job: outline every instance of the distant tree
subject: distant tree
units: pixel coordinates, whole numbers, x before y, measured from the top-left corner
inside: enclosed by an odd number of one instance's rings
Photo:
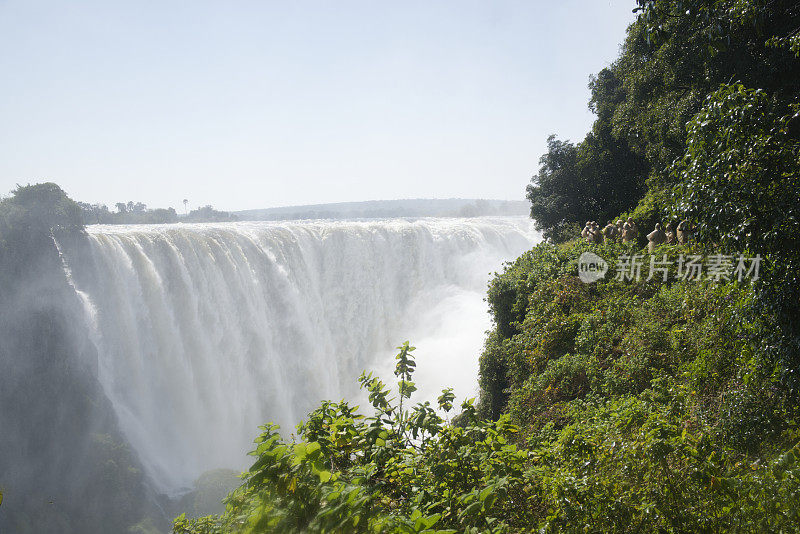
[[[147,206],[143,203],[139,202],[129,201],[127,204],[127,212],[132,213],[143,213],[147,210]]]
[[[103,205],[91,205],[83,203],[81,205],[85,215],[86,220],[94,223],[117,224],[160,224],[177,222],[178,217],[174,208],[164,208],[148,209],[144,203],[130,201],[126,203],[116,203],[117,212],[113,213],[109,212],[107,207]]]
[[[102,204],[91,204],[83,202],[78,202],[78,204],[81,208],[83,215],[84,222],[88,224],[104,224],[113,222],[113,216],[106,205]]]
[[[190,212],[184,219],[188,222],[226,222],[238,220],[238,218],[230,213],[216,210],[211,205],[207,205]]]

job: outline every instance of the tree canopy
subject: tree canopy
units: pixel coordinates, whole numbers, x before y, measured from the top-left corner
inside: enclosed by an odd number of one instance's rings
[[[779,102],[794,99],[800,72],[798,37],[800,11],[794,1],[734,0],[640,0],[637,4],[638,18],[629,28],[620,55],[613,64],[591,79],[590,109],[596,114],[595,123],[585,139],[575,145],[574,155],[564,143],[548,143],[548,151],[540,162],[541,168],[528,187],[527,195],[532,204],[531,214],[547,238],[558,241],[559,228],[568,223],[581,224],[587,220],[606,221],[636,207],[647,191],[652,198],[662,198],[660,192],[673,186],[679,177],[669,172],[672,162],[684,156],[687,146],[687,125],[721,84],[740,83],[749,89],[761,89]],[[655,207],[657,217],[667,214],[667,202],[660,200]]]

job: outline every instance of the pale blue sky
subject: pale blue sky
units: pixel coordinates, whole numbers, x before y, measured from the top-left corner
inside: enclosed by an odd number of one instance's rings
[[[632,0],[536,1],[249,1],[72,1],[0,0],[0,194],[7,194],[15,185],[47,180],[58,182],[74,199],[93,202],[142,201],[151,206],[180,208],[185,196],[193,207],[208,204],[228,210],[298,204],[377,199],[436,197],[524,199],[524,187],[536,170],[548,133],[579,141],[594,120],[587,108],[589,77],[614,60],[636,3]]]

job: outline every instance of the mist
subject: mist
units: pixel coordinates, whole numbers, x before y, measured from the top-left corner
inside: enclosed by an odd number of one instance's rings
[[[256,426],[268,421],[279,423],[288,432],[322,399],[355,398],[358,374],[367,367],[393,361],[391,349],[410,335],[419,334],[420,342],[429,342],[429,359],[437,365],[460,369],[459,386],[468,386],[467,375],[474,380],[481,339],[488,317],[481,298],[491,269],[529,247],[535,239],[530,222],[523,219],[457,220],[426,219],[417,221],[265,223],[245,223],[166,226],[99,226],[88,229],[88,246],[66,251],[65,271],[74,277],[76,293],[83,296],[85,327],[99,354],[97,376],[113,406],[123,430],[159,492],[175,495],[187,491],[202,472],[219,467],[244,469]],[[476,335],[457,339],[459,322],[475,326]],[[439,386],[434,373],[423,373],[425,391]],[[474,393],[474,387],[459,387],[461,394]]]
[[[0,523],[21,532],[52,528],[65,531],[100,532],[134,524],[163,531],[203,478],[227,477],[249,466],[248,452],[260,424],[279,423],[286,437],[320,400],[348,399],[355,405],[365,400],[356,379],[364,369],[391,379],[396,346],[407,339],[419,346],[419,400],[434,401],[442,387],[453,387],[460,398],[476,395],[478,357],[489,321],[483,297],[489,274],[539,240],[530,220],[515,217],[396,219],[364,221],[304,221],[139,225],[97,225],[52,231],[33,241],[20,233],[19,254],[5,260],[19,271],[8,271],[2,302],[3,407],[2,451],[11,451],[0,463],[5,499]]]

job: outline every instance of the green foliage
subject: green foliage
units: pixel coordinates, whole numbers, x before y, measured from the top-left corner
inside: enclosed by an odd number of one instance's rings
[[[791,473],[775,470],[788,459],[780,455],[768,466],[749,462],[721,448],[707,427],[685,408],[691,401],[691,393],[662,380],[654,382],[652,392],[639,398],[621,397],[613,401],[580,403],[565,411],[572,422],[545,443],[533,441],[534,476],[543,483],[541,489],[548,505],[544,531],[577,531],[576,525],[591,525],[596,532],[702,532],[725,531],[743,532],[792,531],[797,511],[769,494],[788,496],[798,494],[797,467]],[[789,461],[795,462],[795,453],[789,451]]]
[[[227,222],[236,221],[237,217],[231,213],[215,210],[212,206],[208,205],[203,207],[193,210],[188,214],[184,220],[187,222]]]
[[[674,165],[673,172],[679,182],[676,209],[679,215],[689,217],[697,223],[698,234],[701,239],[720,244],[724,249],[765,254],[800,250],[800,208],[797,204],[800,192],[800,101],[789,105],[778,103],[762,90],[749,90],[740,84],[722,86],[708,98],[704,106],[688,125],[688,143],[686,155]]]
[[[368,394],[375,413],[367,418],[345,402],[324,402],[297,429],[301,442],[286,443],[274,425],[266,425],[256,441],[255,462],[246,475],[245,483],[228,497],[225,515],[191,520],[184,515],[175,520],[173,532],[187,533],[212,532],[501,532],[525,528],[525,505],[518,500],[523,494],[524,471],[528,455],[512,442],[518,429],[505,416],[494,422],[479,420],[472,399],[461,404],[461,425],[449,426],[427,402],[404,409],[402,399],[411,399],[414,363],[411,346],[406,342],[398,350],[396,374],[400,379],[397,390],[400,403],[394,404],[381,380],[363,373],[359,381]],[[451,412],[455,395],[447,388],[438,399],[439,410]]]
[[[666,282],[647,278],[645,270],[640,280],[621,282],[615,278],[617,256],[632,252],[627,245],[616,244],[592,245],[577,241],[556,247],[542,243],[489,283],[494,323],[481,359],[481,414],[495,418],[507,408],[520,423],[537,427],[547,423],[554,405],[591,394],[602,395],[639,394],[650,386],[651,381],[661,376],[686,376],[686,382],[710,397],[745,379],[761,387],[775,379],[769,353],[760,343],[775,325],[758,314],[753,284],[735,283],[700,282],[677,279],[674,265]],[[609,273],[600,282],[584,284],[577,279],[577,257],[586,250],[597,252],[609,262]],[[658,260],[665,253],[674,258],[691,250],[681,246],[664,246],[653,253]],[[507,288],[502,294],[491,290],[497,287]],[[644,253],[642,263],[648,264],[650,256]],[[535,255],[537,262],[526,261]]]
[[[689,24],[703,36],[712,55],[725,53],[744,36],[760,44],[766,43],[777,48],[785,48],[792,52],[796,52],[797,37],[800,30],[797,25],[800,15],[795,2],[788,1],[730,0],[637,0],[638,7],[633,11],[641,13],[639,17],[645,24],[649,40],[658,43],[664,42],[675,29],[670,23],[677,21]]]
[[[637,0],[638,19],[630,26],[619,57],[611,66],[600,71],[590,84],[592,95],[588,106],[597,116],[591,132],[577,145],[549,138],[547,153],[541,159],[541,169],[527,189],[532,215],[550,241],[564,242],[566,225],[596,220],[602,225],[619,214],[631,210],[646,193],[646,224],[663,220],[671,203],[664,201],[664,195],[675,183],[676,175],[667,171],[673,162],[683,156],[688,145],[686,126],[704,105],[705,99],[721,85],[736,80],[749,87],[762,89],[778,102],[794,100],[800,72],[800,11],[794,1],[726,0]]]
[[[19,186],[12,192],[11,196],[0,201],[0,247],[5,248],[21,247],[23,243],[49,238],[51,234],[58,234],[83,231],[83,224],[79,205],[70,199],[59,186],[53,183],[42,183],[34,185]]]
[[[696,252],[763,257],[760,278],[753,284],[678,281],[621,283],[607,279],[583,288],[575,282],[575,259],[585,249],[609,259],[625,250],[617,245],[566,243],[554,251],[543,245],[536,264],[520,260],[489,283],[494,324],[481,359],[481,405],[486,416],[510,413],[531,446],[550,450],[558,438],[565,447],[542,459],[542,480],[551,481],[562,506],[549,509],[547,528],[570,531],[579,523],[598,531],[640,531],[735,531],[756,532],[794,530],[795,512],[780,508],[784,498],[796,498],[797,472],[782,471],[784,463],[797,461],[796,399],[800,391],[800,231],[797,212],[800,195],[800,104],[797,100],[800,13],[795,2],[746,0],[638,0],[638,20],[632,25],[618,61],[593,79],[591,109],[598,115],[593,130],[581,144],[549,146],[560,167],[546,165],[529,190],[533,214],[553,242],[563,242],[565,221],[606,220],[606,212],[593,205],[596,192],[580,172],[580,153],[596,153],[614,142],[647,162],[647,187],[640,201],[615,212],[634,218],[640,229],[688,218],[697,232]],[[629,153],[610,156],[624,173],[615,179],[625,184]],[[543,176],[558,183],[548,192],[535,183]],[[681,247],[661,246],[655,254],[689,252]]]
[[[618,213],[633,206],[640,197],[647,170],[642,160],[631,153],[625,144],[617,142],[610,133],[610,129],[598,121],[595,130],[579,145],[557,140],[554,135],[548,138],[548,151],[540,160],[540,170],[527,188],[527,197],[531,202],[531,214],[545,238],[553,242],[561,242],[576,235],[569,232],[587,220],[598,218],[604,222]]]
[[[162,224],[175,223],[179,221],[179,216],[174,208],[163,208],[149,209],[144,203],[130,201],[126,203],[115,203],[116,211],[112,212],[106,205],[100,204],[78,203],[81,209],[84,221],[88,224]],[[231,213],[215,210],[212,206],[208,205],[191,211],[181,220],[185,222],[225,222],[236,221],[237,217]]]
[[[532,388],[556,391],[548,403],[559,407],[557,417],[551,409],[547,422],[520,435],[507,414],[495,421],[481,420],[471,400],[461,404],[460,425],[450,425],[426,403],[403,410],[389,398],[389,392],[378,378],[363,373],[359,381],[368,392],[374,415],[364,416],[346,402],[324,402],[297,428],[299,441],[285,442],[274,425],[265,425],[256,441],[255,460],[242,486],[227,496],[225,514],[189,520],[184,514],[174,520],[173,532],[183,534],[242,532],[439,532],[528,532],[534,527],[543,532],[577,532],[587,524],[596,532],[701,532],[724,531],[744,532],[791,531],[800,517],[794,504],[800,495],[800,447],[796,431],[781,433],[771,421],[759,421],[759,428],[769,428],[778,445],[767,462],[726,445],[726,433],[737,432],[731,425],[722,429],[697,408],[704,397],[688,382],[667,376],[652,379],[639,394],[587,395],[597,365],[594,357],[569,354],[548,362],[543,373],[532,376]],[[398,398],[411,398],[402,393],[413,373],[410,345],[405,343],[398,354]],[[766,411],[746,400],[725,405],[745,417]],[[445,389],[437,404],[446,413],[452,409],[453,393]],[[677,301],[679,294],[669,294],[663,300]],[[715,293],[725,299],[726,289]]]
[[[772,317],[780,328],[780,336],[772,338],[771,343],[780,346],[776,359],[781,367],[785,386],[800,395],[800,328],[796,322],[800,312],[800,203],[800,101],[783,101],[760,90],[747,89],[740,84],[722,86],[708,98],[704,106],[688,126],[688,146],[685,156],[671,168],[679,184],[675,189],[675,213],[696,222],[699,239],[719,245],[722,251],[760,255],[765,265],[760,273],[758,302],[762,314]]]
[[[42,255],[51,252],[53,248],[53,237],[80,235],[84,230],[80,207],[55,183],[43,183],[33,185],[18,186],[9,197],[0,200],[0,290],[3,284],[14,285],[20,277],[42,266]]]
[[[173,223],[178,221],[178,215],[174,208],[160,209],[148,209],[146,205],[140,202],[129,201],[128,203],[116,203],[117,212],[111,212],[106,205],[100,204],[79,203],[83,214],[84,221],[88,224],[140,224]]]
[[[781,500],[798,494],[798,471],[785,472],[778,466],[796,461],[797,425],[792,401],[780,387],[769,348],[762,343],[776,330],[773,321],[759,313],[757,284],[677,280],[673,269],[668,280],[614,281],[615,257],[633,251],[621,244],[590,245],[578,240],[555,247],[542,243],[510,265],[489,284],[495,325],[481,360],[481,405],[486,416],[512,415],[534,464],[525,472],[538,504],[530,522],[547,531],[577,531],[576,525],[592,525],[593,532],[692,531],[793,531],[796,513]],[[577,281],[577,256],[590,249],[610,262],[609,273],[603,281],[587,284]],[[701,252],[685,246],[661,246],[654,254]],[[482,375],[490,368],[492,381]]]
[[[183,496],[173,509],[181,510],[189,517],[197,518],[211,514],[219,514],[224,512],[223,498],[230,492],[239,486],[241,482],[239,473],[229,469],[215,469],[204,473],[195,481],[193,490]]]

